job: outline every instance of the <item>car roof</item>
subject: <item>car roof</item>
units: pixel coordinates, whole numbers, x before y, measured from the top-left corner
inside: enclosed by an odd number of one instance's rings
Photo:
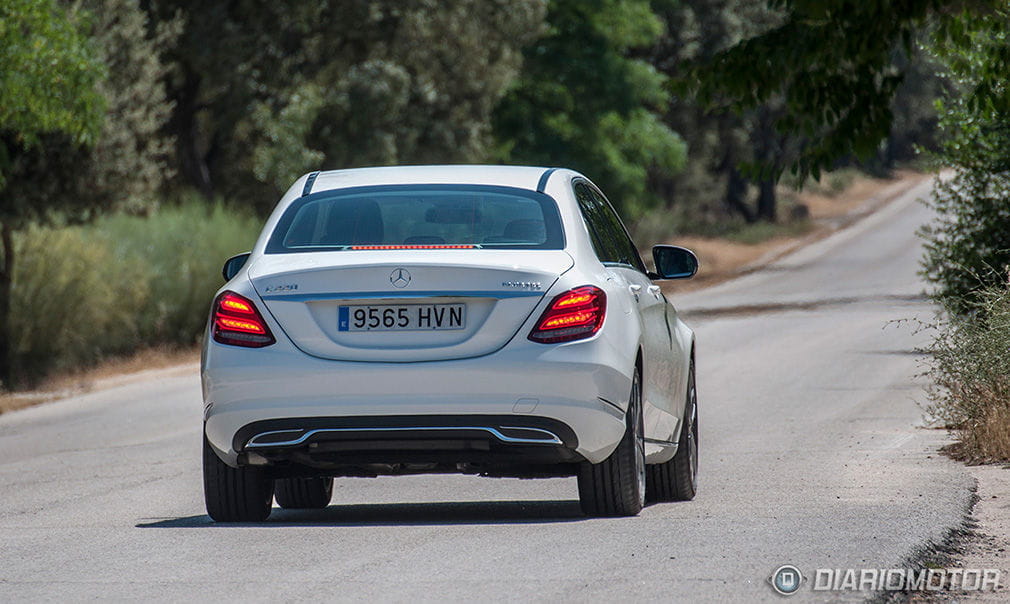
[[[544,167],[489,165],[433,165],[431,166],[398,166],[336,170],[319,172],[310,188],[312,193],[341,188],[361,186],[407,184],[471,184],[505,186],[534,190],[538,190],[538,186],[542,188],[541,178],[553,169]]]

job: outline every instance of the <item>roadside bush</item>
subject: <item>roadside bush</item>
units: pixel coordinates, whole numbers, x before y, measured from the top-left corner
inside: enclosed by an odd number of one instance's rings
[[[951,179],[937,179],[930,206],[937,212],[935,220],[920,231],[925,241],[924,276],[937,287],[935,295],[940,303],[955,314],[963,315],[985,309],[990,300],[984,298],[992,293],[986,290],[1003,283],[1010,263],[1010,199],[1010,173],[995,173],[967,168],[960,168]]]
[[[950,450],[956,457],[975,462],[1010,461],[1010,289],[1003,285],[979,290],[976,294],[976,311],[966,314],[949,314],[936,327],[933,341],[928,349],[927,374],[932,384],[928,391],[931,404],[928,411],[958,435],[958,443]]]
[[[220,271],[224,260],[232,255],[251,249],[262,223],[250,213],[239,212],[219,202],[211,205],[195,200],[188,200],[177,206],[163,207],[149,219],[123,215],[110,216],[97,222],[94,228],[102,237],[114,242],[117,260],[141,259],[145,267],[145,275],[150,294],[148,301],[140,311],[139,322],[140,335],[147,343],[188,345],[196,342],[205,324],[212,296],[222,283]]]
[[[30,385],[52,370],[72,368],[91,362],[105,354],[121,352],[134,348],[138,342],[140,310],[148,300],[148,286],[142,263],[137,259],[116,258],[108,241],[82,226],[58,229],[32,228],[19,233],[16,242],[18,258],[12,292],[12,316],[14,361],[14,384]]]
[[[14,386],[31,386],[53,371],[71,370],[91,365],[106,356],[130,353],[140,348],[168,345],[188,346],[197,342],[203,329],[213,293],[222,283],[220,268],[226,257],[252,248],[261,224],[251,213],[238,212],[219,203],[210,206],[194,201],[162,208],[150,216],[109,215],[89,225],[59,228],[31,228],[17,235],[18,262],[14,279],[11,317],[14,328]]]

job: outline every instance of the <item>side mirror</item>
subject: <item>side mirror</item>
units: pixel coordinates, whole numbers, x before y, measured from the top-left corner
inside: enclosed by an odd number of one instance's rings
[[[697,273],[699,266],[699,260],[693,252],[683,247],[668,245],[655,245],[652,249],[653,256],[658,278],[663,279],[685,279],[693,277]]]
[[[251,254],[247,252],[230,257],[224,264],[222,270],[222,275],[226,281],[230,281],[242,268],[245,264]]]

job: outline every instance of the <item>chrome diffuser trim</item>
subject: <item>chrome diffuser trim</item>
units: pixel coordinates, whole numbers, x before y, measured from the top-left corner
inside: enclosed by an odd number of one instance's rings
[[[363,427],[341,428],[328,428],[308,430],[297,439],[277,442],[257,443],[256,440],[270,435],[297,432],[303,431],[297,428],[264,432],[254,436],[246,443],[245,448],[262,448],[300,445],[313,436],[323,433],[371,432],[445,431],[483,431],[489,433],[502,442],[516,444],[550,444],[563,445],[562,440],[555,434],[547,430],[539,428],[516,426],[500,426],[506,430],[521,430],[545,434],[545,438],[521,438],[507,436],[495,428],[486,426],[420,426],[418,427]]]

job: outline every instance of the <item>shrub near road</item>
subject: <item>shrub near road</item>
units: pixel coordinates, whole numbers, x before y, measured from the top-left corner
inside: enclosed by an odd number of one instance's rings
[[[932,392],[933,412],[957,431],[960,441],[953,451],[960,457],[974,461],[1010,460],[1010,297],[1006,275],[1010,262],[1010,238],[1007,227],[1010,214],[1010,90],[1005,84],[1010,74],[1007,41],[1010,37],[1010,10],[1005,6],[962,20],[960,34],[935,43],[935,51],[951,72],[952,90],[942,99],[940,124],[946,136],[938,158],[952,169],[952,176],[938,181],[931,203],[937,218],[922,231],[926,244],[923,275],[935,286],[934,297],[948,315],[940,321],[930,353],[929,376],[936,386]]]
[[[985,289],[977,293],[980,302],[974,315],[953,315],[940,326],[930,349],[929,374],[935,385],[929,392],[933,404],[930,411],[957,432],[960,441],[949,450],[956,457],[974,462],[1010,461],[1010,289],[1001,286]]]
[[[239,212],[220,203],[209,205],[194,200],[177,207],[163,209],[147,220],[121,215],[109,217],[96,224],[96,233],[111,243],[123,259],[141,258],[145,266],[145,283],[149,292],[148,302],[142,307],[139,322],[139,333],[145,342],[188,345],[195,342],[205,324],[210,302],[216,289],[222,284],[221,265],[226,258],[237,253],[251,250],[263,221],[250,214]]]
[[[68,370],[90,365],[106,356],[127,353],[150,345],[191,345],[196,342],[206,320],[209,301],[221,282],[220,265],[227,256],[252,248],[260,222],[250,215],[228,209],[222,204],[208,206],[194,202],[160,209],[149,217],[111,215],[84,227],[34,228],[22,232],[16,240],[21,260],[15,273],[12,312],[15,385],[30,385],[55,370]]]

